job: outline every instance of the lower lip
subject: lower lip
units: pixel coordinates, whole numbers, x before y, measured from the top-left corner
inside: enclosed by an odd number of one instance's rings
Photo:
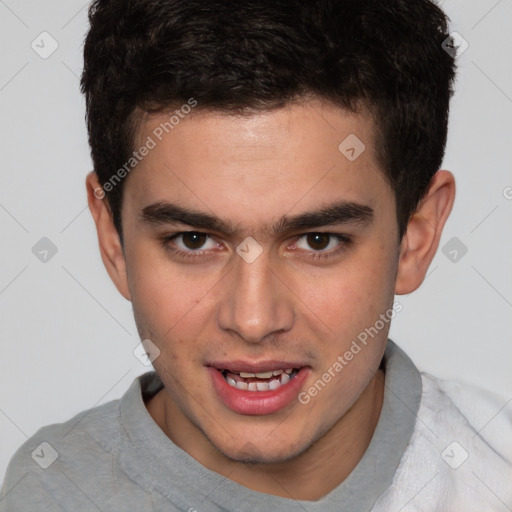
[[[214,388],[220,398],[227,407],[238,414],[251,415],[267,415],[280,411],[291,403],[297,400],[301,388],[310,372],[308,368],[304,367],[286,384],[281,386],[277,390],[261,391],[246,391],[235,388],[229,385],[220,371],[212,367],[207,367],[210,373],[212,378]]]

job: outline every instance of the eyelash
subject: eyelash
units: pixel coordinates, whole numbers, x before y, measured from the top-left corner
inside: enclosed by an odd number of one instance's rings
[[[170,253],[182,259],[201,258],[207,258],[212,255],[206,250],[196,250],[184,251],[173,246],[172,243],[175,239],[181,236],[192,233],[201,235],[205,235],[210,239],[213,237],[209,234],[197,231],[183,231],[161,237],[160,246]],[[322,232],[309,232],[298,236],[296,243],[303,238],[309,235],[318,234],[325,235],[338,240],[339,244],[334,250],[326,251],[314,251],[308,254],[305,258],[313,260],[317,260],[321,259],[325,260],[337,255],[348,248],[352,244],[353,240],[350,236],[342,234]]]

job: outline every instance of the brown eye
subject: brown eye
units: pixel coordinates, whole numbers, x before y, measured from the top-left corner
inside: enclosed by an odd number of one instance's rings
[[[297,249],[310,253],[311,256],[316,257],[320,256],[324,257],[328,257],[350,246],[352,242],[350,236],[343,234],[338,234],[323,232],[312,232],[302,235],[294,244]]]
[[[179,261],[183,261],[192,262],[191,258],[198,258],[198,261],[210,261],[213,255],[223,251],[223,246],[210,235],[206,233],[194,231],[189,231],[172,234],[162,237],[160,245],[169,255]]]
[[[306,240],[309,247],[315,250],[319,251],[324,250],[328,247],[332,237],[328,234],[322,233],[312,233],[307,235],[306,236]]]
[[[193,250],[197,250],[202,248],[202,247],[208,239],[208,235],[203,233],[197,232],[188,232],[181,235],[183,245],[188,249]]]

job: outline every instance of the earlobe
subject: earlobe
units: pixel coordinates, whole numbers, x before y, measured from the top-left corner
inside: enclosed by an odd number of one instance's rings
[[[115,227],[109,207],[107,202],[104,198],[104,193],[99,183],[96,173],[93,171],[87,175],[86,180],[87,198],[90,211],[96,226],[101,257],[107,271],[118,290],[127,300],[131,300],[131,295],[129,290],[128,283],[125,258],[119,235]]]
[[[418,288],[424,279],[430,264],[436,253],[444,226],[452,208],[455,196],[455,181],[453,176],[449,171],[439,170],[433,178],[427,193],[409,221],[406,232],[401,243],[397,277],[395,285],[395,294],[409,294]]]

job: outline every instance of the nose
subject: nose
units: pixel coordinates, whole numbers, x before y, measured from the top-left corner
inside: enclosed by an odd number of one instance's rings
[[[270,335],[290,330],[294,324],[295,314],[291,292],[276,275],[278,271],[270,267],[270,257],[264,251],[256,260],[250,263],[235,255],[234,266],[226,277],[225,286],[217,311],[217,321],[220,328],[231,333],[235,333],[246,341],[252,343],[259,343]]]

